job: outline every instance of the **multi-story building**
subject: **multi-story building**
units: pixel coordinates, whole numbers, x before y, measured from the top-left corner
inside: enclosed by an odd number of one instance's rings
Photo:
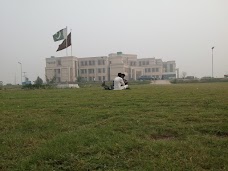
[[[106,56],[102,56],[98,57],[93,57],[77,58],[78,62],[79,60],[78,71],[79,69],[78,77],[80,76],[83,80],[92,81],[98,81],[109,80],[109,70],[108,57]]]
[[[78,72],[78,60],[77,58],[72,56],[64,57],[53,57],[53,56],[50,58],[46,58],[46,62],[45,75],[47,80],[50,80],[55,79],[56,82],[74,82],[77,80]]]
[[[112,53],[107,56],[92,57],[88,57],[80,58],[72,56],[64,57],[56,57],[46,58],[46,69],[45,67],[46,78],[49,80],[55,79],[56,82],[75,82],[79,78],[88,81],[109,81],[114,79],[118,75],[116,74],[120,72],[125,74],[126,79],[131,80],[137,80],[141,76],[150,76],[159,79],[165,79],[176,78],[176,65],[175,61],[170,61],[164,62],[160,59],[150,58],[145,58],[137,59],[137,55],[133,54],[123,54],[121,51],[116,53]]]

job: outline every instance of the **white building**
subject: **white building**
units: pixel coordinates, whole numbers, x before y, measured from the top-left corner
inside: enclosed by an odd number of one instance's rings
[[[79,77],[84,80],[89,81],[109,81],[114,79],[117,75],[120,72],[125,74],[126,79],[131,80],[137,80],[141,76],[149,76],[153,77],[157,79],[165,79],[176,78],[176,65],[175,61],[170,61],[164,62],[160,59],[151,58],[147,58],[137,59],[137,55],[133,54],[123,54],[121,51],[116,53],[112,53],[107,56],[90,57],[86,57],[80,58],[72,56],[62,57],[56,57],[46,58],[46,64],[45,71],[46,77],[49,81],[54,79],[56,82],[67,83],[65,82],[71,83],[75,82]]]

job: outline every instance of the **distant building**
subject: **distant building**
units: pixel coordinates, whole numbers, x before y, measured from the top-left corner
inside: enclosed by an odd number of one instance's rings
[[[139,77],[144,76],[152,77],[158,79],[167,79],[176,78],[176,65],[175,61],[170,61],[164,62],[160,59],[150,58],[145,58],[137,59],[137,55],[133,54],[123,54],[122,52],[112,53],[107,56],[90,57],[86,57],[80,58],[72,56],[62,57],[56,57],[46,58],[46,65],[45,69],[46,79],[50,80],[55,79],[56,82],[66,83],[65,82],[71,83],[76,81],[79,77],[86,81],[109,81],[114,79],[118,75],[116,74],[120,72],[125,74],[126,79],[131,80],[137,80]]]

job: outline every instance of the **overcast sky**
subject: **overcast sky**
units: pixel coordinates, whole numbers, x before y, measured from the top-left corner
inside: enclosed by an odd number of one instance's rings
[[[199,77],[212,75],[212,52],[211,47],[215,45],[214,54],[214,77],[223,77],[224,74],[228,74],[228,0],[0,0],[0,32],[1,36],[0,45],[0,81],[7,83],[16,83],[20,83],[20,65],[18,62],[22,63],[23,71],[32,82],[39,76],[45,80],[45,58],[52,56],[62,56],[66,55],[65,50],[58,52],[56,50],[61,41],[54,42],[52,36],[59,30],[67,26],[68,30],[72,29],[72,33],[73,55],[79,57],[103,56],[120,51],[129,54],[137,54],[139,58],[147,58],[151,57],[160,58],[164,61],[175,60],[181,74],[184,70],[187,74]]]

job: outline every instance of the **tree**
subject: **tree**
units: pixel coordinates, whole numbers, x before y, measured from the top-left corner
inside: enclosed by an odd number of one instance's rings
[[[49,84],[50,80],[48,79],[47,75],[45,75],[46,79],[46,83]]]
[[[50,80],[49,81],[49,82],[47,83],[52,84],[56,83],[56,76],[52,76],[54,77]]]
[[[182,71],[184,72],[182,72],[182,76],[183,80],[187,75],[187,72]]]
[[[77,82],[83,82],[83,77],[79,76],[77,78]]]
[[[35,85],[42,85],[43,84],[43,80],[38,76],[36,80],[34,82]]]

